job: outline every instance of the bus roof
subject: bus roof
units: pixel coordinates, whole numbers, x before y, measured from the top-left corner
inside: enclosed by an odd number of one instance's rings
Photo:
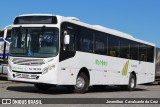
[[[93,25],[82,22],[77,18],[75,17],[66,17],[58,15],[50,14],[22,14],[24,15],[20,15],[16,17],[31,16],[56,16],[58,20],[59,21],[64,22],[62,21],[67,21],[78,25],[86,27],[92,29],[107,33],[117,36],[128,39],[139,42],[150,45],[155,46],[155,44],[145,41],[135,38],[133,36],[123,32],[116,30],[105,27],[98,25]]]

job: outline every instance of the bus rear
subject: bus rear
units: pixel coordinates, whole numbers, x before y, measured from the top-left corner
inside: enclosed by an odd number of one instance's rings
[[[160,48],[156,48],[156,70],[155,77],[155,81],[159,83],[157,84],[160,84]]]

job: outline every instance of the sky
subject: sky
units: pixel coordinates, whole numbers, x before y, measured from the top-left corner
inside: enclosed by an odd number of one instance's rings
[[[156,46],[160,47],[160,0],[0,0],[0,28],[3,28],[8,25],[12,23],[14,19],[17,15],[26,14],[40,13],[55,14],[64,16],[69,17],[67,16],[72,16],[76,17],[80,19],[80,21],[90,24],[96,25],[100,25],[106,27],[118,30],[129,34],[135,37],[136,38],[140,39],[156,44]]]

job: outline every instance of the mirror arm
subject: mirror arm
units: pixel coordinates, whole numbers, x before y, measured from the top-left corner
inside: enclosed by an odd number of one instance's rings
[[[5,29],[3,39],[6,43],[10,45],[10,44],[6,39],[7,33],[7,29]]]
[[[3,39],[6,43],[10,45],[10,44],[11,43],[6,40],[7,34],[8,29],[13,27],[11,26],[13,25],[9,25],[5,27],[4,32]]]

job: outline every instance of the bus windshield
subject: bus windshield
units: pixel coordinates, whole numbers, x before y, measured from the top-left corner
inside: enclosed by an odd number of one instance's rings
[[[49,57],[53,57],[57,55],[58,53],[58,38],[59,32],[58,28],[41,27],[37,28],[25,28],[20,27],[16,28],[13,28],[12,31],[11,41],[10,48],[10,54],[11,56],[24,57],[40,57],[44,58]]]

